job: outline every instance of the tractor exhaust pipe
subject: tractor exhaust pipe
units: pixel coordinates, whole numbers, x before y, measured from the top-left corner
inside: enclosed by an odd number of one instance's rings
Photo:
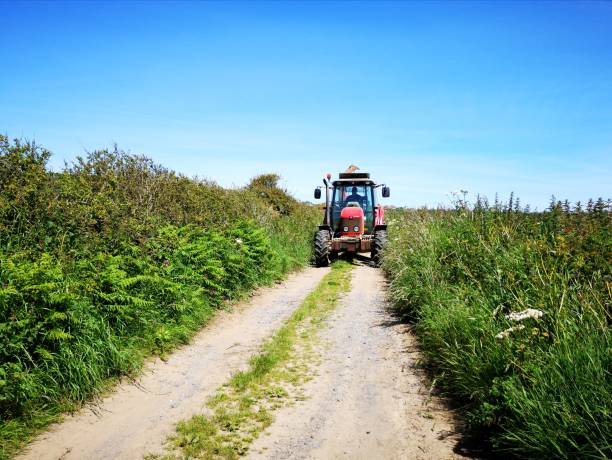
[[[325,225],[330,226],[331,217],[330,216],[330,188],[331,186],[329,182],[329,179],[331,179],[331,174],[329,173],[323,178],[323,182],[325,186],[326,208],[325,221]]]

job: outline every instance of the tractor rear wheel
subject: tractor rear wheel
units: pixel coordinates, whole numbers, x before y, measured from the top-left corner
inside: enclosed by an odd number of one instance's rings
[[[325,267],[329,265],[330,261],[330,249],[329,247],[330,235],[329,231],[325,230],[320,230],[315,233],[314,242],[314,249],[315,263],[317,267]]]
[[[374,233],[374,236],[372,241],[371,252],[371,258],[375,265],[379,266],[381,262],[381,255],[387,241],[387,234],[386,230],[379,230]]]

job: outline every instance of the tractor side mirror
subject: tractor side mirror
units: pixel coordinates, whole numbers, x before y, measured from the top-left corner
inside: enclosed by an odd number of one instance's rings
[[[386,186],[384,186],[382,190],[382,195],[384,198],[388,198],[390,195],[390,188]]]
[[[314,198],[316,199],[320,199],[321,197],[321,189],[319,188],[315,188],[314,193]]]

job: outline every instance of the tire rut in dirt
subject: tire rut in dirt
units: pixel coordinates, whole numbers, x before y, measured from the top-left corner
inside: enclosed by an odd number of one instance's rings
[[[270,428],[253,443],[247,459],[328,459],[332,458],[361,459],[453,459],[461,457],[453,452],[455,430],[451,414],[430,394],[428,385],[418,370],[417,362],[421,359],[407,325],[399,323],[390,315],[385,297],[385,281],[381,271],[365,264],[358,263],[353,272],[352,289],[326,322],[328,328],[322,332],[322,342],[318,345],[321,355],[321,364],[314,367],[315,377],[304,386],[304,400],[298,401],[292,406],[279,409]]]

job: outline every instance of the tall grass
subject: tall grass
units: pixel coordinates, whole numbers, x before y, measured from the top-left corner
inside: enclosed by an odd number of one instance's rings
[[[416,328],[436,380],[443,389],[465,404],[467,421],[473,432],[490,441],[495,450],[527,458],[600,458],[612,456],[612,343],[610,335],[612,279],[611,269],[612,223],[609,201],[597,200],[584,207],[553,202],[549,210],[541,213],[523,212],[516,205],[491,207],[480,201],[472,209],[461,201],[455,210],[401,210],[392,215],[389,246],[385,252],[384,267],[390,278],[392,294],[399,311],[416,322]],[[522,318],[513,314],[523,312]]]
[[[60,172],[49,171],[46,166],[50,153],[30,143],[12,142],[0,137],[0,458],[11,456],[27,438],[62,412],[74,408],[108,386],[115,377],[137,373],[148,353],[163,354],[190,338],[227,300],[236,299],[258,285],[269,283],[310,261],[310,239],[318,216],[314,209],[298,202],[277,186],[278,176],[272,174],[256,177],[246,188],[227,190],[209,181],[187,178],[167,170],[145,158],[128,155],[118,150],[93,152]]]

